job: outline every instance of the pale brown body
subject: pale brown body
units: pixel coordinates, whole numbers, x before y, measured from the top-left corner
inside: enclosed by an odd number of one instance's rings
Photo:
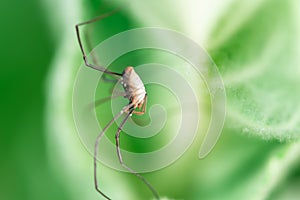
[[[123,87],[125,91],[125,98],[129,99],[130,103],[133,107],[133,109],[138,108],[143,110],[139,111],[134,110],[132,114],[143,114],[145,113],[147,97],[146,91],[144,85],[142,81],[136,72],[135,72],[133,67],[129,66],[128,68],[127,66],[123,72],[121,79],[121,84]]]

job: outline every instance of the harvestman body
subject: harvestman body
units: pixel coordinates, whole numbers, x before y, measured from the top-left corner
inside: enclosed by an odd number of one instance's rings
[[[156,199],[159,199],[159,196],[157,192],[147,180],[142,176],[127,166],[123,161],[120,149],[120,135],[122,128],[128,119],[132,114],[136,114],[140,115],[144,114],[146,110],[147,96],[146,91],[144,85],[142,81],[138,75],[131,66],[125,68],[122,74],[110,71],[101,66],[92,64],[88,62],[87,56],[84,50],[81,39],[80,34],[79,28],[80,26],[92,23],[107,17],[115,13],[117,10],[105,14],[88,21],[80,23],[75,26],[78,40],[85,64],[87,66],[102,72],[110,75],[119,77],[119,81],[123,87],[125,92],[124,97],[129,100],[129,104],[123,107],[123,109],[104,127],[102,131],[97,137],[95,142],[94,151],[94,180],[95,188],[101,195],[107,199],[111,199],[106,195],[99,189],[97,175],[97,157],[98,145],[100,140],[106,131],[114,122],[117,119],[124,113],[126,113],[125,117],[118,128],[115,136],[116,138],[116,145],[118,158],[122,166],[127,170],[142,180],[147,186],[151,191]]]

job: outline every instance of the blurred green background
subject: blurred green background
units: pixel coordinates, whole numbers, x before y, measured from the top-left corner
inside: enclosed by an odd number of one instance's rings
[[[53,179],[53,175],[49,168],[46,150],[45,131],[45,82],[54,53],[57,44],[51,36],[48,24],[45,17],[41,2],[37,0],[30,0],[28,1],[2,1],[0,4],[0,21],[1,31],[0,35],[1,51],[1,60],[0,85],[2,93],[0,103],[1,107],[0,146],[1,158],[0,177],[0,199],[6,200],[15,199],[67,199],[64,195],[64,190],[58,181]]]
[[[55,50],[57,43],[51,36],[44,10],[39,0],[31,0],[27,1],[1,1],[0,6],[0,22],[1,30],[0,34],[1,52],[1,60],[0,85],[2,93],[0,100],[1,109],[0,144],[1,159],[0,176],[0,199],[6,200],[15,199],[69,199],[64,194],[63,188],[58,181],[54,179],[49,167],[47,152],[46,154],[45,109],[46,100],[45,82]]]
[[[193,6],[193,1],[187,1],[188,6],[184,10],[185,0],[175,5],[172,1],[165,0],[162,4],[155,1],[142,3],[138,1],[132,1],[131,7],[120,14],[118,20],[124,25],[104,23],[106,30],[101,37],[105,38],[113,33],[137,24],[141,26],[161,26],[181,31],[193,38],[206,47],[222,73],[228,94],[228,117],[224,131],[216,147],[209,157],[201,161],[197,160],[197,144],[181,159],[175,164],[158,172],[146,175],[162,194],[173,199],[298,199],[300,183],[299,120],[299,87],[300,83],[299,46],[299,3],[295,0],[284,1],[280,0],[257,1],[259,9],[245,1],[238,3],[229,3],[213,25],[205,24],[210,27],[209,36],[202,40],[197,38],[197,34],[206,30],[195,30],[200,15],[195,14],[200,4]],[[0,100],[1,111],[0,140],[1,157],[0,178],[0,200],[25,199],[32,200],[49,199],[101,199],[93,190],[91,158],[79,141],[72,124],[71,101],[72,86],[77,68],[81,62],[81,56],[74,36],[74,24],[105,11],[98,1],[76,1],[70,2],[27,0],[29,1],[1,1],[0,8],[1,79],[0,85],[2,93]],[[131,196],[146,199],[150,197],[145,188],[132,176],[102,169],[109,174],[104,180],[107,184],[106,191],[123,194],[125,199]],[[53,78],[60,73],[64,75],[63,70],[54,71],[58,65],[70,70],[67,76],[60,80]],[[66,84],[67,94],[55,93],[55,87]],[[69,122],[72,131],[66,130],[57,121],[61,120]],[[120,187],[117,192],[110,188],[117,180]],[[243,69],[252,77],[242,77]],[[194,12],[187,13],[194,7]],[[61,65],[60,60],[67,60]],[[235,78],[241,76],[242,80]]]

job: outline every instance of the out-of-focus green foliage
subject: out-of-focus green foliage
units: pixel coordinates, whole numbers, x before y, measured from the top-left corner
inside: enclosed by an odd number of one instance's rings
[[[263,1],[249,18],[236,26],[229,36],[224,36],[223,30],[228,30],[232,23],[240,19],[232,18],[231,13],[241,8],[244,2],[237,2],[225,13],[223,18],[220,22],[216,24],[216,28],[211,36],[210,41],[213,45],[211,50],[212,56],[220,68],[227,89],[228,105],[228,116],[231,121],[228,125],[237,128],[246,134],[253,134],[265,139],[274,139],[283,140],[298,139],[300,135],[300,115],[295,111],[300,107],[299,72],[299,46],[295,44],[299,43],[299,19],[296,15],[297,9],[294,8],[298,6],[294,1],[275,1]]]
[[[0,103],[0,153],[1,157],[0,172],[0,200],[15,200],[19,199],[30,200],[35,200],[42,199],[46,200],[59,199],[68,199],[60,180],[54,179],[53,172],[49,166],[48,154],[46,150],[46,133],[44,124],[45,116],[46,96],[45,83],[57,42],[52,39],[42,5],[36,0],[31,0],[27,1],[1,1],[0,6],[0,42],[1,46],[0,51],[1,58],[0,77],[0,88],[1,92]]]
[[[202,160],[197,158],[200,142],[198,138],[187,152],[174,164],[161,170],[144,175],[157,189],[161,195],[169,199],[207,200],[220,199],[298,199],[300,183],[300,143],[298,142],[300,129],[299,99],[300,61],[298,57],[300,50],[300,7],[297,0],[287,0],[225,1],[217,0],[209,2],[192,0],[184,1],[159,0],[149,1],[132,0],[121,3],[121,11],[112,17],[102,21],[92,29],[92,42],[95,44],[119,32],[136,27],[155,26],[173,29],[185,34],[207,49],[209,53],[218,66],[223,77],[227,93],[227,117],[225,127],[218,143],[209,156]],[[72,113],[72,91],[77,70],[82,61],[76,38],[74,25],[79,22],[108,11],[120,5],[119,1],[82,0],[68,1],[55,1],[45,0],[38,3],[34,0],[28,1],[22,6],[7,2],[3,3],[1,15],[1,38],[3,61],[1,71],[2,107],[1,130],[1,152],[3,156],[1,167],[0,199],[102,199],[95,191],[92,180],[92,158],[80,141],[75,129]],[[132,175],[112,170],[104,166],[99,166],[99,174],[103,191],[116,199],[151,199],[149,191]],[[132,55],[133,64],[142,62],[171,59],[155,53],[141,52],[138,56]],[[123,67],[131,64],[130,56],[112,63],[111,69],[122,72]],[[152,148],[135,144],[127,149],[143,152]],[[104,119],[99,115],[100,122],[110,120],[111,114]],[[46,120],[46,128],[42,125]]]

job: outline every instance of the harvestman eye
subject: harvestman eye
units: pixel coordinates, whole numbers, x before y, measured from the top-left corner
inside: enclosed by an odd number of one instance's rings
[[[102,72],[105,74],[113,76],[115,78],[117,77],[124,89],[124,94],[123,96],[129,100],[128,105],[125,105],[121,111],[107,124],[99,134],[96,139],[94,147],[94,155],[93,159],[94,165],[94,183],[96,191],[100,193],[104,197],[107,199],[111,199],[99,188],[97,176],[97,155],[99,142],[102,137],[107,130],[114,122],[116,120],[124,114],[125,116],[117,130],[115,135],[117,155],[120,163],[127,171],[133,174],[139,178],[150,190],[156,199],[160,199],[158,193],[150,183],[142,176],[129,167],[124,163],[120,149],[120,137],[121,131],[124,125],[129,118],[133,114],[141,115],[146,112],[147,94],[143,82],[135,71],[133,67],[130,66],[126,67],[122,73],[113,72],[97,64],[93,64],[89,63],[86,53],[83,47],[82,40],[80,34],[79,27],[96,22],[110,16],[118,11],[116,10],[107,13],[99,16],[91,20],[80,23],[75,26],[78,40],[79,44],[83,57],[84,62],[86,66]]]

